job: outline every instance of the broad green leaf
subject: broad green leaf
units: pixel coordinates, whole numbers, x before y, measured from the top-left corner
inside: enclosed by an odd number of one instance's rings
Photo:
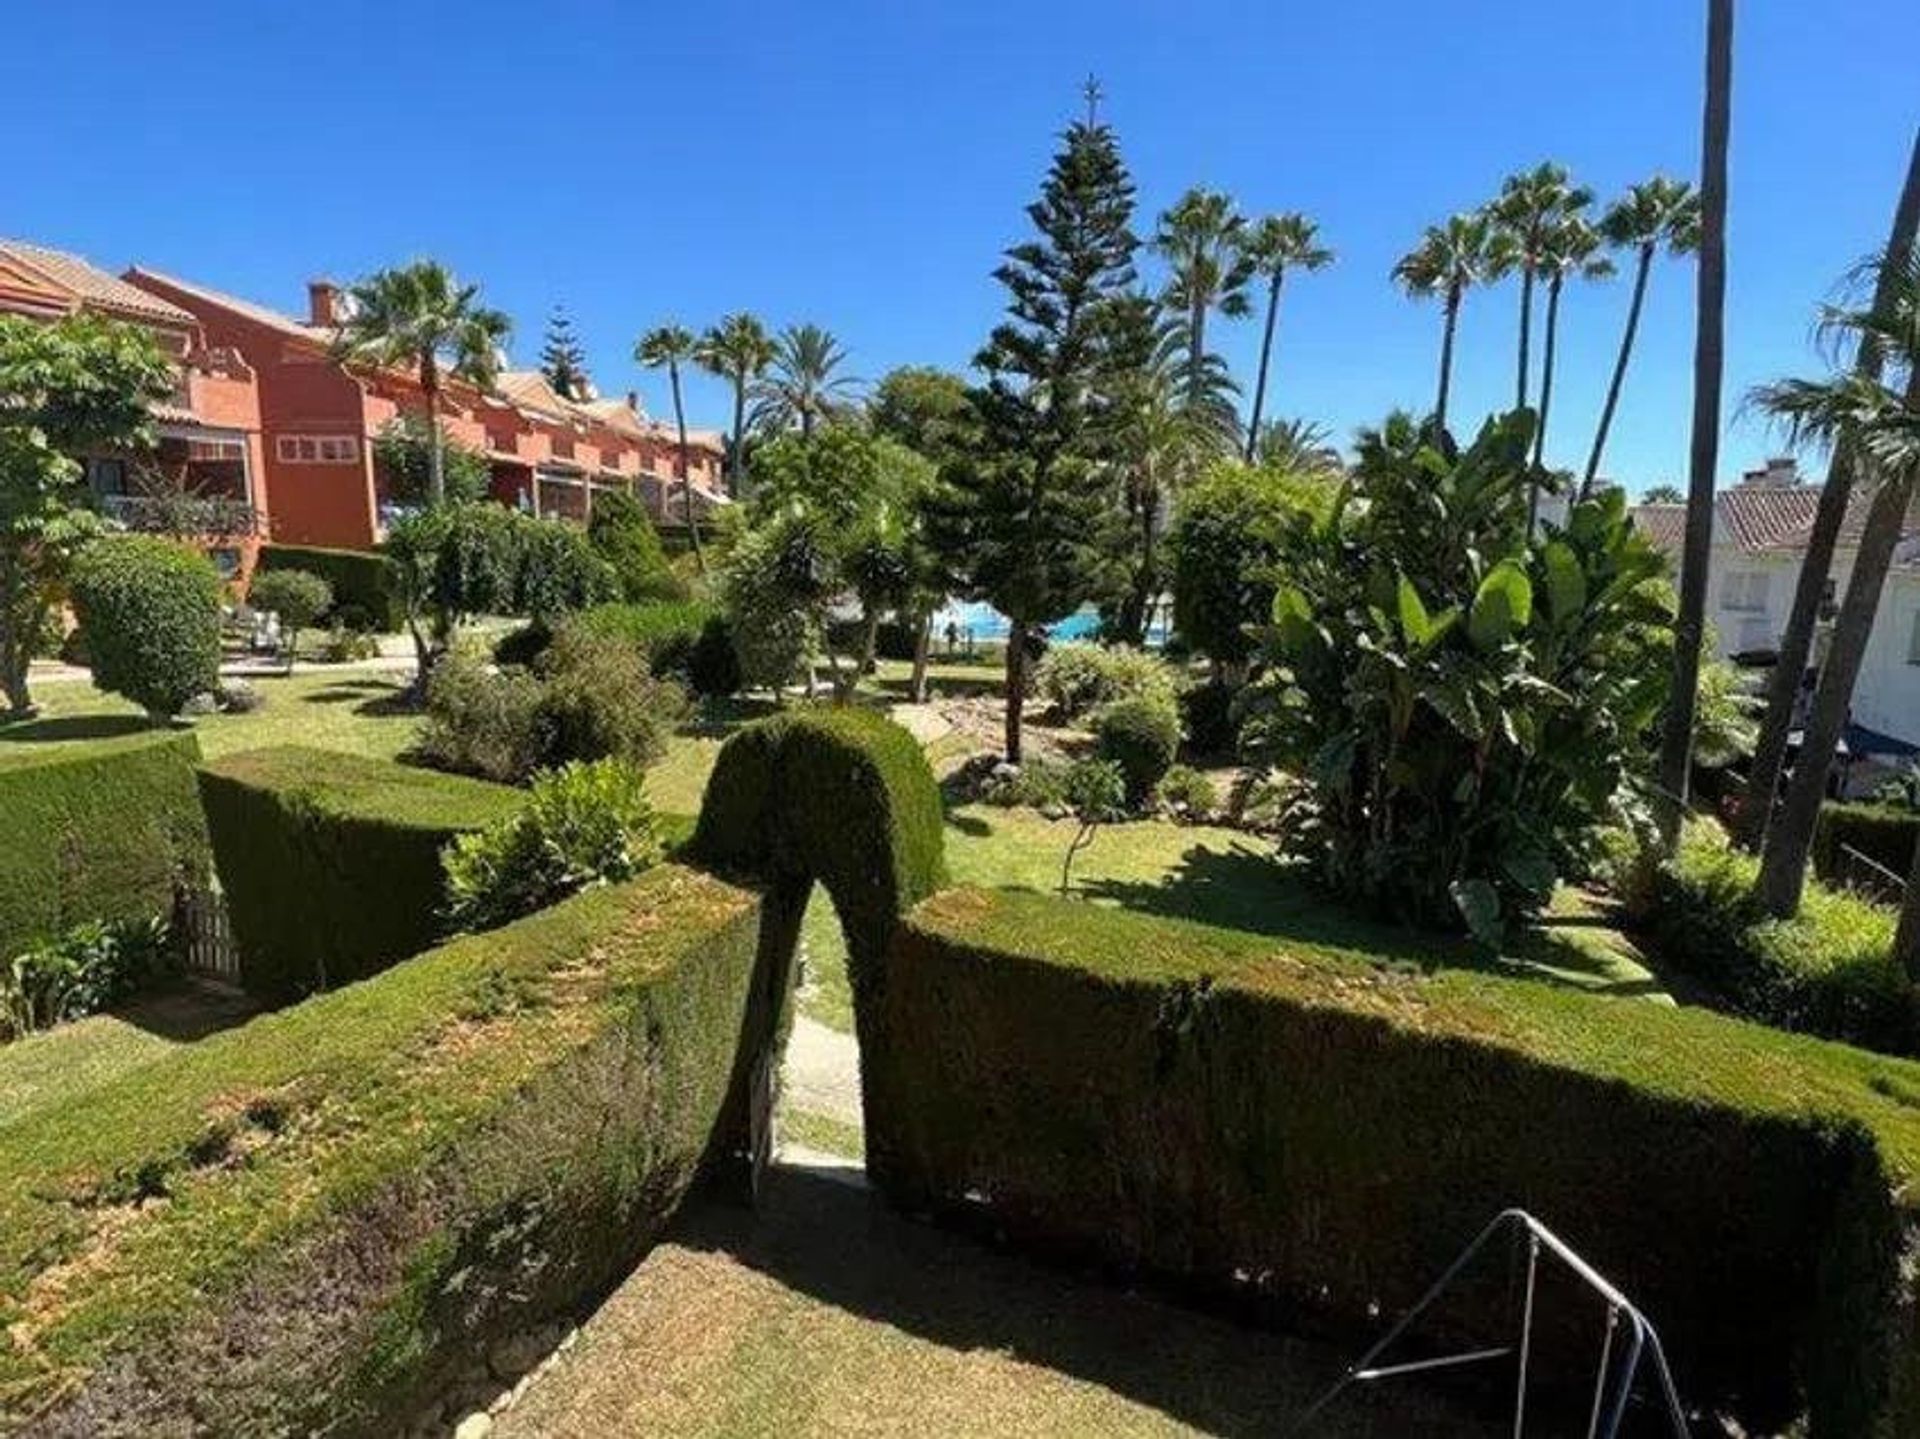
[[[1523,570],[1511,560],[1503,560],[1488,572],[1477,590],[1468,621],[1470,639],[1483,651],[1495,650],[1506,644],[1516,632],[1526,627],[1531,618],[1532,588]]]
[[[1295,587],[1282,585],[1276,589],[1271,610],[1273,624],[1283,648],[1289,656],[1298,657],[1310,653],[1317,643],[1319,635],[1310,603],[1302,592]]]
[[[1561,540],[1553,540],[1545,546],[1542,556],[1546,579],[1547,602],[1550,617],[1556,625],[1566,625],[1577,619],[1585,607],[1587,594],[1586,580],[1578,556],[1570,546]]]
[[[1401,575],[1397,582],[1396,600],[1398,617],[1403,638],[1410,647],[1423,648],[1432,629],[1432,620],[1416,589],[1405,576]]]
[[[1493,886],[1484,879],[1455,880],[1449,887],[1449,894],[1473,937],[1489,949],[1498,951],[1504,938],[1499,897]]]

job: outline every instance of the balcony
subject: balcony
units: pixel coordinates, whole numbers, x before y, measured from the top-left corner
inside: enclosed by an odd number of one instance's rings
[[[147,495],[110,494],[97,497],[103,514],[132,531],[186,537],[242,537],[265,533],[265,516],[247,501],[227,497],[177,494]]]

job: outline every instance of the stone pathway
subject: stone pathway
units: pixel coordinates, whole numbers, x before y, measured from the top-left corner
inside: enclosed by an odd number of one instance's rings
[[[862,1123],[858,1046],[854,1036],[833,1029],[803,1015],[796,1015],[784,1058],[782,1099],[794,1108],[856,1126]]]

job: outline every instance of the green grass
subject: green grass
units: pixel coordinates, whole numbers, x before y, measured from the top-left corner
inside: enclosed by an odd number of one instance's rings
[[[832,1117],[789,1106],[781,1112],[778,1122],[778,1129],[782,1140],[818,1151],[853,1160],[863,1160],[865,1151],[864,1135],[860,1127]]]

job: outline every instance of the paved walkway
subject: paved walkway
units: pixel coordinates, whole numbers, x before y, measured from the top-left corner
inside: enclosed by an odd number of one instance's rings
[[[782,1099],[794,1108],[858,1127],[863,1122],[859,1084],[859,1050],[854,1036],[833,1029],[803,1015],[796,1015],[784,1058]]]

